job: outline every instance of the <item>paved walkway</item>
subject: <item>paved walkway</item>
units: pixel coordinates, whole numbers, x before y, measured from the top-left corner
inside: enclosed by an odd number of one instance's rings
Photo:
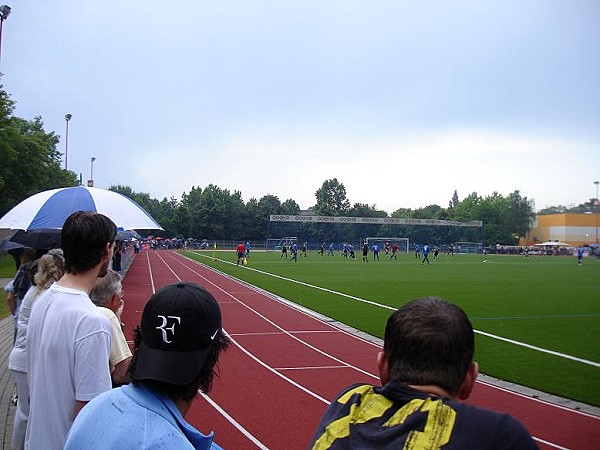
[[[11,372],[8,368],[8,358],[12,349],[14,329],[12,315],[0,320],[0,439],[3,449],[11,449],[12,430],[15,411],[15,406],[10,402],[16,390],[14,382],[12,378]],[[3,297],[0,301],[4,301],[4,293],[3,289],[9,279],[0,279],[0,295]]]

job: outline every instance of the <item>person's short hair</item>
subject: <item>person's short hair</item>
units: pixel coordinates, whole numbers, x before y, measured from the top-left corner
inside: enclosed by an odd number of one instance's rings
[[[37,262],[37,269],[34,275],[33,280],[36,287],[39,291],[46,289],[53,283],[59,280],[64,275],[64,259],[62,249],[53,249],[39,258]]]
[[[219,354],[229,346],[230,339],[223,333],[220,308],[214,297],[206,290],[194,283],[181,282],[160,288],[149,300],[143,311],[141,324],[134,332],[134,353],[128,372],[134,384],[143,383],[171,398],[190,400],[194,398],[199,389],[206,393],[210,390],[214,376],[217,375]]]
[[[462,309],[439,298],[427,297],[414,300],[406,304],[391,315],[387,322],[384,339],[384,352],[387,359],[390,379],[413,385],[433,385],[441,387],[453,396],[458,393],[473,359],[474,349],[474,337],[472,325]]]
[[[116,226],[111,219],[101,214],[87,211],[80,211],[72,214],[67,218],[63,226],[61,234],[61,247],[64,253],[65,263],[65,272],[75,274],[84,273],[92,269],[100,263],[105,253],[106,243],[112,244],[115,240],[117,231]]]
[[[110,268],[105,276],[97,279],[95,284],[90,293],[90,298],[96,306],[104,306],[108,304],[115,294],[119,294],[122,289],[122,278],[120,274]]]

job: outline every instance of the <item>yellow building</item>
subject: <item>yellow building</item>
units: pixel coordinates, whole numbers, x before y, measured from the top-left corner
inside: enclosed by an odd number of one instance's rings
[[[561,214],[538,215],[531,228],[524,239],[521,239],[520,245],[530,245],[547,241],[556,240],[573,246],[577,246],[596,242],[598,237],[600,222],[600,214],[596,213],[584,214],[578,214],[565,213]]]

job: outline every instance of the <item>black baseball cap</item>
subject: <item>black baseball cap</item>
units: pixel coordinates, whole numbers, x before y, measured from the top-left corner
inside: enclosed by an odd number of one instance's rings
[[[190,383],[199,373],[212,347],[217,343],[222,332],[221,312],[217,301],[208,291],[196,284],[189,282],[182,282],[165,286],[157,291],[148,301],[143,311],[141,323],[141,341],[137,351],[137,359],[133,376],[134,380],[154,380],[180,386]]]

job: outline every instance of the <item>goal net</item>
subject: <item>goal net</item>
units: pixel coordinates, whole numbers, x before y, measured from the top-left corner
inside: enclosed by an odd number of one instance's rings
[[[370,250],[372,250],[373,245],[377,243],[379,250],[382,254],[385,250],[386,241],[389,245],[390,249],[395,242],[399,247],[398,251],[400,252],[409,253],[409,238],[403,237],[366,237],[365,241],[368,245]]]
[[[281,251],[283,246],[284,245],[288,246],[292,244],[297,241],[297,237],[293,236],[285,236],[281,238],[267,238],[265,246],[267,251]]]
[[[454,251],[459,254],[479,254],[483,253],[483,243],[479,242],[454,242]]]

